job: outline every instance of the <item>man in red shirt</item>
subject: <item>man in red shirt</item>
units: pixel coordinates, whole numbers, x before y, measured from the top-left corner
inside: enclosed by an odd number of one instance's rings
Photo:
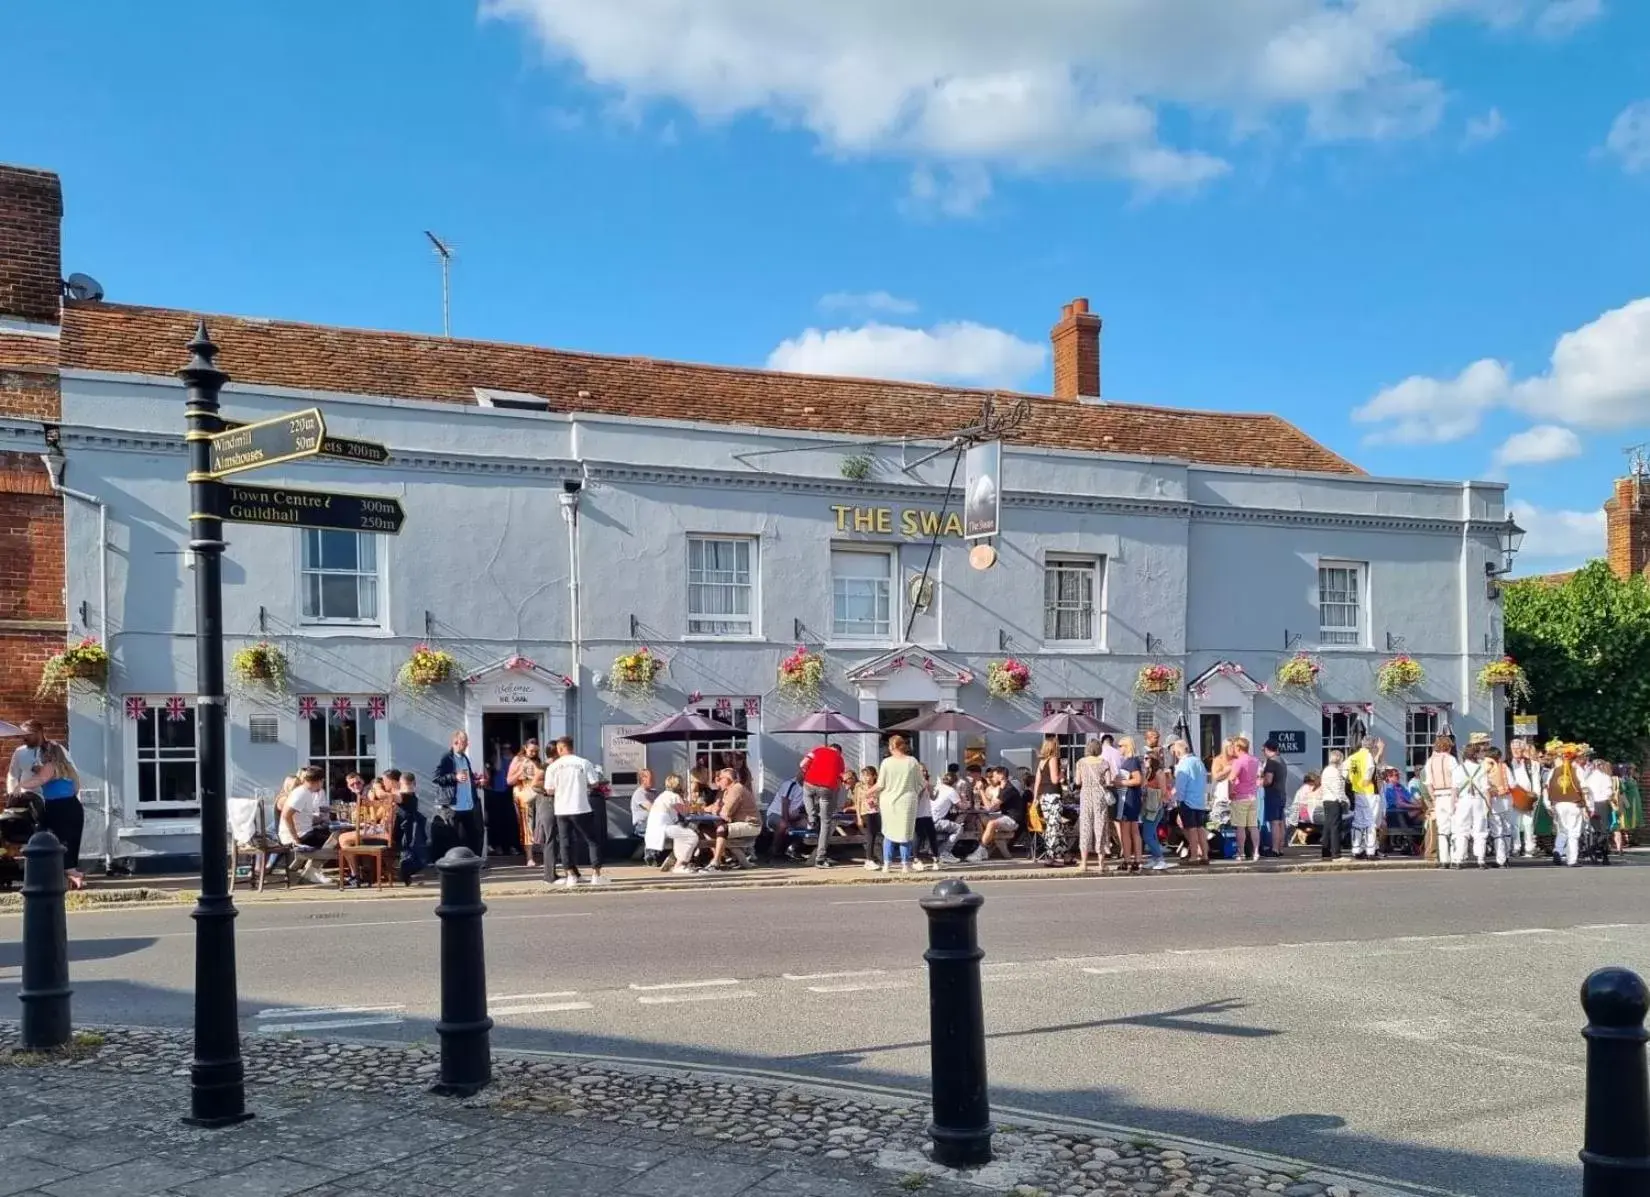
[[[828,868],[833,866],[827,854],[833,816],[836,808],[840,782],[846,767],[841,751],[827,742],[810,750],[802,760],[802,770],[806,807],[810,821],[817,830],[817,841],[813,862],[815,868]]]

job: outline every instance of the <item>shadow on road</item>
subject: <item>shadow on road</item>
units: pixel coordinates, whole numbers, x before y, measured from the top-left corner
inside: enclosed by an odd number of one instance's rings
[[[71,938],[68,953],[70,964],[112,959],[146,950],[157,942],[156,937],[129,937],[75,940]],[[0,968],[20,968],[23,961],[23,946],[20,940],[0,942]]]

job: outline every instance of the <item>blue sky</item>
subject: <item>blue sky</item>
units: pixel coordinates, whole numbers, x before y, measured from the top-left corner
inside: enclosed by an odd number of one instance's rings
[[[1047,333],[1065,301],[1084,294],[1105,319],[1103,393],[1115,401],[1278,412],[1376,473],[1447,478],[1508,476],[1530,535],[1521,568],[1559,568],[1603,546],[1597,510],[1631,443],[1650,439],[1650,4],[1639,0],[947,0],[485,0],[248,3],[11,0],[0,12],[11,94],[41,98],[0,123],[0,159],[59,170],[66,190],[65,268],[96,274],[114,300],[398,329],[439,329],[439,275],[421,231],[433,228],[455,246],[454,333],[606,352],[1048,389]]]

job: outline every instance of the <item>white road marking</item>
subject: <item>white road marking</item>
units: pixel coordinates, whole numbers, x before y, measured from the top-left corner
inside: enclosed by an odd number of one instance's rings
[[[593,1009],[593,1003],[580,1001],[562,1001],[506,1006],[489,1009],[489,1015],[500,1016],[577,1011]]]
[[[1631,929],[1643,926],[1643,924],[1617,923],[1608,923],[1606,924],[1591,924],[1579,925],[1572,930],[1598,930]]]
[[[405,1006],[400,1004],[380,1006],[350,1006],[291,1008],[268,1008],[257,1012],[252,1016],[256,1019],[291,1018],[302,1018],[312,1016],[349,1016],[400,1012],[405,1010]]]
[[[344,1019],[281,1023],[268,1023],[257,1026],[255,1032],[261,1034],[271,1034],[291,1032],[305,1034],[313,1031],[373,1026],[398,1025],[405,1021],[400,1015],[378,1018]]]
[[[754,991],[744,990],[724,993],[670,994],[648,994],[638,997],[638,1003],[646,1005],[669,1004],[712,1001],[760,996]]]
[[[913,983],[896,981],[886,981],[884,982],[869,982],[832,985],[816,985],[807,987],[808,992],[819,994],[830,994],[882,990],[896,990],[913,988]]]
[[[805,974],[793,974],[787,973],[781,974],[784,980],[795,982],[806,981],[833,980],[883,975],[886,970],[876,969],[867,970]]]
[[[1456,933],[1454,934],[1415,935],[1396,937],[1395,942],[1429,942],[1465,939],[1465,933]]]
[[[1142,963],[1131,965],[1121,965],[1106,967],[1086,967],[1081,970],[1085,974],[1097,976],[1104,976],[1143,971],[1155,971],[1156,966],[1149,963]]]
[[[506,1004],[510,1003],[560,999],[576,997],[578,991],[559,991],[555,992],[508,995],[494,995],[489,997],[489,1003],[495,1003]]]
[[[628,986],[630,990],[645,992],[734,986],[740,984],[739,980],[728,978],[722,978],[676,983],[652,984],[647,985],[632,983]]]
[[[1487,932],[1493,936],[1519,936],[1543,934],[1554,934],[1558,933],[1557,929],[1549,928],[1526,928],[1522,929],[1502,930]]]
[[[912,898],[876,900],[836,900],[828,903],[833,906],[855,906],[888,904],[915,905],[916,899]]]

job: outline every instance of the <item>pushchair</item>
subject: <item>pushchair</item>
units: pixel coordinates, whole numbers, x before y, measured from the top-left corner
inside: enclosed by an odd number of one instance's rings
[[[1602,865],[1610,864],[1609,851],[1610,844],[1609,817],[1608,811],[1601,819],[1589,817],[1582,820],[1577,851],[1577,863],[1592,861]]]
[[[0,892],[8,891],[23,880],[24,862],[22,851],[34,833],[43,826],[44,804],[39,795],[32,792],[26,792],[8,797],[0,814]]]

